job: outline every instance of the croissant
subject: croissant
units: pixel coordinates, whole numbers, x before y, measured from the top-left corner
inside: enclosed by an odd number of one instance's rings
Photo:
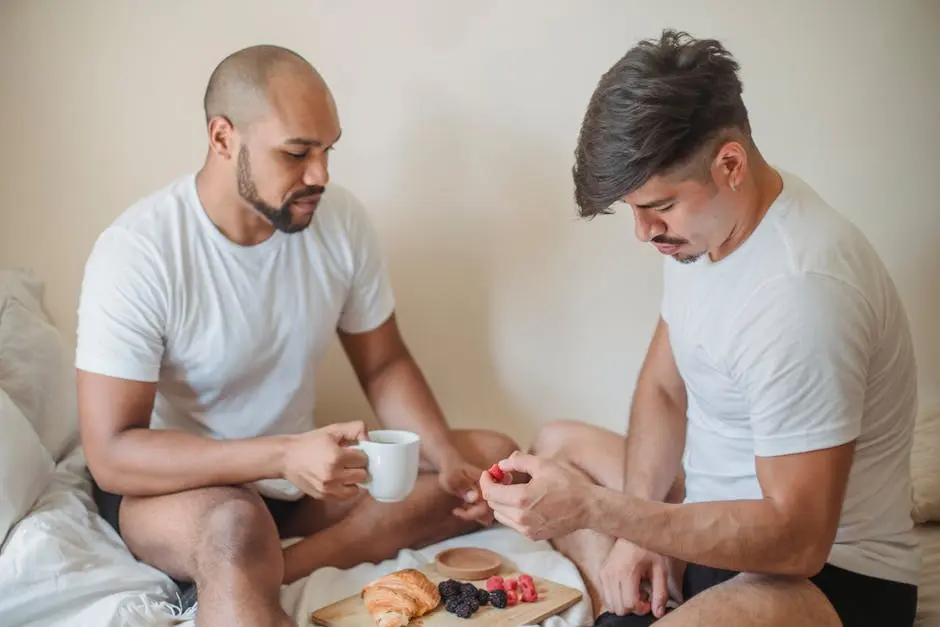
[[[362,588],[361,596],[370,614],[378,627],[404,627],[414,618],[422,616],[436,608],[440,602],[440,595],[437,587],[420,571],[413,569],[404,569],[381,577]]]

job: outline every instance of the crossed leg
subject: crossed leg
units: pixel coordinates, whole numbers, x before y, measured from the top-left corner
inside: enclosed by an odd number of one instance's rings
[[[119,524],[125,543],[136,557],[180,581],[195,581],[200,599],[196,622],[201,627],[221,625],[232,626],[284,627],[295,624],[283,610],[280,603],[280,589],[284,568],[280,542],[274,521],[261,498],[249,489],[234,487],[210,487],[155,497],[124,497],[119,510]]]
[[[830,603],[817,587],[805,579],[740,574],[726,582],[698,594],[655,623],[664,627],[717,627],[729,624],[744,627],[759,625],[766,627],[809,625],[816,627],[840,627],[841,623]],[[610,431],[582,423],[564,421],[549,424],[540,431],[532,445],[532,453],[567,464],[581,471],[597,484],[618,491],[622,489],[625,466],[625,437]],[[599,593],[601,568],[614,543],[614,539],[590,530],[579,530],[553,541],[555,548],[572,560],[582,573],[596,613],[600,614],[603,608]],[[684,498],[684,477],[679,477],[666,498],[666,502],[681,503]],[[671,574],[680,581],[672,581],[672,587],[681,589],[681,572]],[[623,626],[632,624],[624,620]]]
[[[363,562],[375,562],[394,557],[401,548],[418,548],[477,529],[479,525],[459,519],[451,513],[461,500],[440,489],[437,474],[422,473],[411,496],[401,503],[381,504],[365,496],[343,503],[329,503],[305,498],[279,530],[262,499],[255,492],[243,487],[208,487],[164,496],[140,498],[126,497],[119,508],[119,526],[127,547],[138,558],[179,581],[195,581],[199,599],[198,627],[224,626],[280,627],[295,624],[280,606],[280,586],[304,576],[323,565],[347,568]],[[455,431],[453,440],[465,459],[483,469],[512,453],[517,445],[505,435],[486,431]],[[280,536],[305,537],[282,552]]]

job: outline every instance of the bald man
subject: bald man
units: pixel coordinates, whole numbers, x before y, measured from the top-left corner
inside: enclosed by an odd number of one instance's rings
[[[184,599],[199,598],[198,625],[293,625],[279,604],[279,587],[324,566],[346,568],[393,557],[402,547],[422,547],[492,522],[492,511],[479,498],[477,488],[482,469],[511,453],[517,445],[501,433],[451,430],[396,326],[392,288],[367,214],[351,192],[329,182],[328,158],[342,134],[335,103],[323,79],[306,60],[283,48],[259,45],[228,56],[212,73],[205,96],[209,151],[200,171],[182,177],[125,210],[99,237],[87,262],[81,291],[76,362],[82,439],[101,515],[113,525],[134,555],[180,582]],[[401,503],[379,504],[356,486],[366,479],[366,457],[346,444],[364,438],[365,426],[355,421],[314,429],[316,370],[336,333],[380,424],[420,434],[423,472],[410,496]],[[282,552],[280,537],[304,538]]]

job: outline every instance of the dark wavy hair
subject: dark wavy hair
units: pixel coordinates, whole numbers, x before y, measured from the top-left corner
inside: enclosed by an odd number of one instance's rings
[[[738,129],[750,138],[748,115],[742,99],[742,84],[737,73],[740,66],[718,40],[694,39],[687,33],[665,29],[659,39],[641,41],[603,75],[591,97],[579,135],[574,169],[575,197],[581,217],[588,218],[612,212],[611,205],[645,184],[652,176],[670,174],[693,163],[710,147],[717,149],[716,143],[731,129]],[[707,174],[707,164],[714,155],[710,153],[701,162]]]

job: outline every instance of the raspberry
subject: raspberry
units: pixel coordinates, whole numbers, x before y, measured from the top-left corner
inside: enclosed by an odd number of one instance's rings
[[[534,587],[529,588],[524,586],[522,589],[521,598],[521,602],[535,602],[538,598],[538,594]]]
[[[489,592],[485,590],[479,589],[477,591],[477,599],[480,606],[487,605],[489,598]]]
[[[505,589],[508,591],[512,590],[513,591],[517,590],[518,586],[518,583],[516,579],[505,579],[504,582]]]
[[[511,589],[506,591],[507,599],[507,604],[511,606],[515,605],[519,602],[517,590]]]
[[[490,592],[489,595],[491,605],[496,608],[503,609],[507,606],[507,595],[506,591],[502,589],[498,589]]]
[[[495,482],[500,483],[504,476],[504,471],[499,467],[498,463],[492,465],[488,471],[491,477]]]
[[[534,588],[534,580],[530,575],[526,574],[520,574],[518,577],[518,581],[521,586],[526,587],[526,586]]]
[[[448,580],[440,582],[438,588],[441,597],[445,599],[458,595],[461,587],[460,582],[449,578]]]
[[[497,576],[493,576],[486,580],[485,586],[487,590],[491,592],[495,590],[500,590],[504,589],[504,581],[502,577]]]

